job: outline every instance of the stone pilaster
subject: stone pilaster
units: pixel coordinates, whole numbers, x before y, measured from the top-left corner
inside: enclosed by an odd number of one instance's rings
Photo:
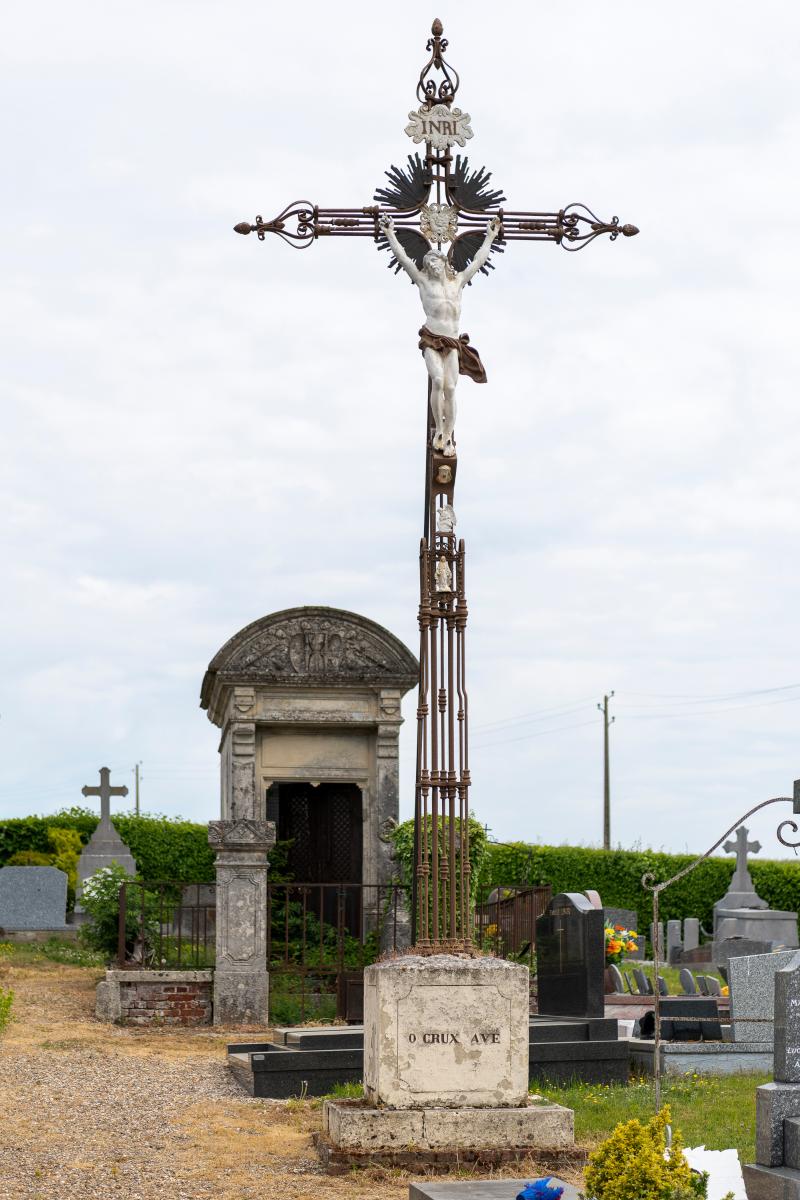
[[[263,818],[261,798],[256,789],[256,754],[255,691],[252,687],[237,686],[233,689],[229,705],[227,722],[223,741],[224,749],[221,760],[222,777],[221,786],[223,818],[234,821],[245,819],[258,820]]]
[[[374,850],[374,875],[365,875],[365,879],[388,880],[392,877],[391,861],[391,844],[386,837],[388,830],[397,822],[399,815],[399,733],[402,722],[401,711],[401,690],[382,689],[380,693],[380,719],[377,730],[376,751],[375,805],[376,809],[373,827],[377,834]]]
[[[216,852],[216,965],[214,977],[214,1024],[248,1024],[268,1022],[268,990],[266,914],[268,851],[275,843],[275,822],[250,819],[210,822],[208,840]]]

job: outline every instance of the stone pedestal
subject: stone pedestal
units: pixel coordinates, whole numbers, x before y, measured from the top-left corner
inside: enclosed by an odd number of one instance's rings
[[[440,1155],[468,1152],[499,1161],[544,1149],[563,1149],[573,1144],[573,1113],[569,1110],[552,1104],[531,1104],[528,1097],[529,975],[527,968],[504,960],[440,955],[428,957],[409,955],[369,966],[364,972],[364,1101],[326,1102],[322,1117],[328,1162],[337,1153],[337,1162],[391,1161],[412,1145],[417,1163],[445,1161]]]
[[[268,853],[275,841],[275,823],[261,820],[245,820],[209,822],[209,843],[216,849],[216,964],[214,976],[214,1024],[251,1024],[268,1022],[268,976],[266,956],[266,916]]]
[[[466,959],[448,955],[424,957],[408,955],[364,969],[364,1087],[367,1101],[393,1108],[450,1107],[512,1107],[526,1104],[528,1091],[529,981],[527,968],[499,958]]]

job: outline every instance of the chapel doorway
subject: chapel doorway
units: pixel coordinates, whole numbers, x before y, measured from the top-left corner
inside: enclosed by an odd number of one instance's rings
[[[298,883],[331,885],[340,884],[360,885],[362,881],[362,858],[363,824],[361,788],[351,783],[321,783],[315,786],[308,782],[272,783],[267,794],[267,819],[275,821],[278,840],[292,842],[288,853],[287,866],[292,880]],[[348,930],[357,935],[360,930],[361,888],[352,886],[344,892],[345,919]],[[335,923],[337,908],[344,899],[334,886],[323,888],[321,898],[326,922]]]

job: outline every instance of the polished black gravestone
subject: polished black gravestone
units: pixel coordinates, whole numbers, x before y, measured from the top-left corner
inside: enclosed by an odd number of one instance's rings
[[[538,1008],[540,1014],[586,1017],[602,1017],[604,1013],[604,981],[605,957],[604,912],[592,905],[584,896],[574,893],[561,893],[553,898],[545,912],[536,921]]]

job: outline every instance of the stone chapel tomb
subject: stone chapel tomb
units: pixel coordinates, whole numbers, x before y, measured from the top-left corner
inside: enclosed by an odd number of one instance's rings
[[[221,820],[274,820],[278,840],[294,839],[289,866],[295,880],[305,882],[383,883],[391,877],[390,848],[384,836],[399,812],[398,751],[402,696],[418,682],[418,662],[411,652],[390,632],[362,615],[330,607],[298,607],[263,616],[234,635],[212,659],[202,683],[201,705],[220,730]]]

